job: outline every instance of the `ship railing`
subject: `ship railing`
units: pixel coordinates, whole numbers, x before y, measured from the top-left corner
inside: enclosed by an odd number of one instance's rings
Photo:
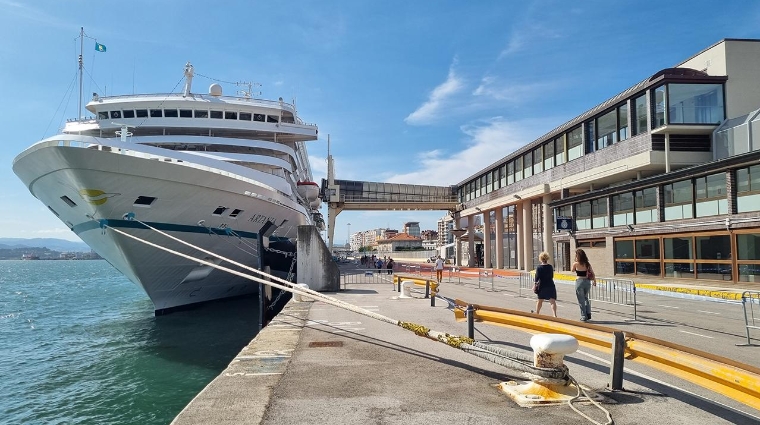
[[[291,198],[291,195],[283,191],[264,182],[232,172],[227,170],[177,158],[154,154],[152,153],[128,149],[123,149],[119,147],[77,140],[66,139],[62,140],[55,139],[38,142],[26,151],[31,152],[44,148],[54,146],[60,146],[92,149],[140,158],[155,160],[163,162],[170,162],[179,165],[229,177],[246,182],[257,187],[264,187],[277,193],[287,198]],[[270,202],[281,203],[279,200],[267,197],[257,193],[246,191],[244,195],[266,200]],[[282,178],[276,174],[267,172],[260,170],[251,170],[258,172]],[[195,161],[204,159],[200,157],[197,158],[193,157],[191,160]],[[149,149],[153,147],[143,145],[144,148]]]
[[[271,107],[285,107],[294,110],[295,108],[293,104],[276,100],[259,99],[247,97],[235,96],[213,96],[205,94],[199,94],[193,93],[191,97],[193,99],[215,99],[241,101],[255,105]],[[100,101],[116,100],[120,99],[151,98],[164,98],[164,100],[175,99],[182,100],[188,98],[182,93],[155,93],[153,94],[141,94],[121,95],[105,96],[99,97]]]

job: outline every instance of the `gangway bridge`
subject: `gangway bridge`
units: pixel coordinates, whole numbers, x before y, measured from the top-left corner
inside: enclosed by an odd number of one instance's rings
[[[397,210],[447,210],[453,213],[459,208],[455,186],[434,186],[347,180],[332,180],[322,179],[322,195],[328,206],[328,229],[329,247],[332,252],[334,233],[335,219],[338,214],[345,210],[385,210],[390,211]]]

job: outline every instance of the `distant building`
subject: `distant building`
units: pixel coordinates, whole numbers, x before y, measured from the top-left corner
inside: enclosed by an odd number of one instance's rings
[[[379,240],[377,242],[378,254],[384,254],[391,253],[395,251],[399,251],[421,249],[423,248],[421,238],[417,236],[413,236],[405,233],[398,233],[391,238]]]
[[[407,234],[411,236],[421,237],[421,233],[420,229],[419,222],[408,222],[404,224],[403,230],[402,232]]]

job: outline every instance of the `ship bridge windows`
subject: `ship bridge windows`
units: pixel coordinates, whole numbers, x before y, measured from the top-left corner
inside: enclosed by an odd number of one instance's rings
[[[279,117],[277,116],[271,115],[267,115],[267,122],[272,123],[278,123],[279,121]]]
[[[178,110],[176,109],[165,109],[163,110],[164,114],[164,117],[178,117]]]
[[[239,115],[239,120],[251,121],[252,117],[252,114],[248,112],[240,112]]]
[[[59,198],[65,202],[65,203],[71,207],[76,207],[77,205],[74,201],[69,198],[68,196],[64,195]]]
[[[153,118],[159,118],[163,117],[163,111],[160,109],[150,109],[149,112],[150,117]]]
[[[98,112],[98,118],[99,120],[108,119],[109,117],[109,112],[107,111],[103,111],[105,112]]]
[[[148,111],[145,109],[136,109],[135,112],[137,118],[147,118],[148,116]]]
[[[216,216],[220,216],[229,208],[222,206],[220,206],[216,208],[212,214],[212,215]]]
[[[110,111],[110,117],[113,119],[120,119],[121,117],[121,111],[117,110],[115,111]]]
[[[194,110],[194,117],[197,118],[208,118],[208,110]]]
[[[225,111],[224,114],[224,118],[230,120],[237,120],[238,114],[237,112],[231,111]]]
[[[135,116],[135,111],[133,110],[123,110],[122,113],[123,118],[134,118]]]
[[[153,197],[145,196],[138,196],[138,197],[134,202],[133,206],[138,207],[150,207],[152,204],[157,198]]]
[[[265,115],[263,114],[255,114],[254,113],[253,118],[254,121],[263,122],[265,121]]]
[[[181,109],[179,111],[179,116],[183,118],[192,118],[193,116],[193,110]]]
[[[214,110],[210,111],[210,118],[215,119],[222,119],[223,117],[223,111],[217,111]]]

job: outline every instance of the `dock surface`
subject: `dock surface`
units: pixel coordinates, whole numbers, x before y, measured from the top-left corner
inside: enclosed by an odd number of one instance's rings
[[[590,422],[564,404],[522,408],[497,387],[501,382],[526,380],[522,374],[395,326],[318,301],[297,302],[292,299],[271,323],[177,417],[172,424],[438,424],[465,423],[469,424],[522,423],[582,424]],[[616,424],[681,424],[685,423],[742,424],[760,423],[760,411],[649,367],[626,361],[623,391],[608,391],[610,354],[582,346],[576,353],[564,357],[571,374],[581,385],[605,397],[604,408],[609,411]],[[702,301],[639,293],[639,320],[631,321],[629,307],[599,303],[593,304],[593,322],[687,345],[756,366],[760,347],[736,347],[745,340],[740,303]],[[381,283],[348,283],[343,291],[328,295],[379,314],[455,335],[467,335],[467,323],[456,321],[446,301],[437,298],[435,308],[421,291],[408,298],[401,298],[390,281]],[[522,293],[507,283],[489,286],[472,279],[443,280],[440,295],[477,304],[529,311],[536,305],[534,295]],[[519,352],[532,353],[529,343],[532,333],[515,328],[475,323],[475,339]],[[572,285],[557,283],[559,317],[577,320],[578,310]],[[605,413],[588,403],[575,403],[576,407],[599,423],[606,423]],[[541,314],[550,314],[549,304],[545,302]]]

